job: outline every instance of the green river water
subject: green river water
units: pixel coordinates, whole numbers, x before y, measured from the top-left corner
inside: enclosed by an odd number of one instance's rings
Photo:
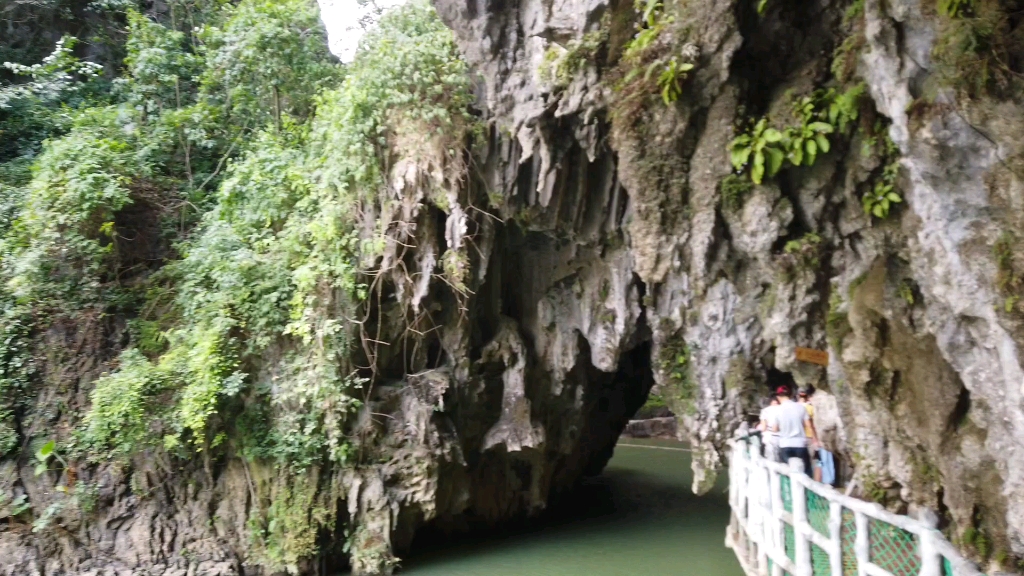
[[[704,497],[694,496],[691,491],[690,454],[683,445],[668,441],[626,439],[621,442],[603,475],[589,480],[573,497],[527,528],[473,538],[459,537],[458,543],[422,546],[403,562],[402,575],[417,576],[744,576],[732,552],[723,545],[729,515],[726,480],[722,477],[714,490]]]

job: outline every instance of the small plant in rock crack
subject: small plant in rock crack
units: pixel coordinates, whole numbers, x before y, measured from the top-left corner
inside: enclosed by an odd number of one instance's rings
[[[69,466],[66,460],[60,456],[56,449],[56,444],[54,440],[50,440],[41,447],[35,452],[36,462],[34,470],[35,475],[38,476],[48,471],[52,462],[55,460],[60,463],[63,470],[68,470]]]
[[[784,252],[791,264],[806,269],[816,268],[820,263],[820,245],[823,239],[817,233],[809,232],[799,239],[788,241],[784,247]]]
[[[818,155],[829,152],[831,148],[830,136],[836,132],[845,133],[858,117],[864,85],[857,85],[841,93],[834,89],[820,90],[793,100],[793,114],[799,123],[781,130],[769,127],[767,118],[760,118],[750,131],[735,138],[731,144],[731,161],[735,168],[742,173],[749,165],[751,180],[759,185],[766,174],[770,177],[779,171],[787,161],[791,166],[809,166],[814,164]]]
[[[973,12],[975,0],[938,0],[938,11],[945,16],[952,18],[956,18],[966,16]]]
[[[883,123],[876,122],[872,131],[873,135],[865,140],[863,153],[867,156],[878,154],[884,167],[880,175],[875,178],[871,187],[862,197],[862,204],[865,214],[881,219],[887,218],[893,205],[903,201],[897,186],[900,153],[899,149],[889,136],[887,132],[887,126]]]
[[[881,219],[886,219],[893,204],[901,203],[902,199],[895,187],[899,166],[898,159],[890,162],[884,167],[882,176],[862,198],[862,203],[865,213]]]
[[[642,15],[635,36],[625,44],[622,61],[628,68],[622,78],[616,84],[616,89],[627,99],[639,94],[645,94],[656,88],[667,106],[681,97],[683,82],[693,68],[700,53],[696,44],[687,43],[679,50],[675,50],[670,25],[675,22],[675,15],[666,14],[664,4],[659,0],[636,0],[633,7]]]
[[[694,67],[692,63],[679,61],[676,57],[672,57],[663,69],[658,78],[658,85],[661,91],[663,102],[668,105],[676,101],[681,94],[682,89],[681,82]],[[653,63],[649,69],[648,74],[655,68]]]
[[[804,164],[813,165],[819,151],[826,154],[830,149],[830,145],[827,135],[832,133],[836,129],[831,124],[816,119],[817,115],[815,98],[811,96],[804,96],[794,102],[794,112],[801,120],[801,124],[794,128],[787,130],[789,149],[788,158],[794,166],[800,166]]]
[[[743,204],[747,196],[753,188],[751,181],[742,175],[731,174],[723,178],[719,184],[719,188],[721,195],[722,206],[727,210],[734,211],[739,209]]]
[[[568,86],[581,73],[585,71],[589,63],[593,61],[600,48],[608,39],[608,17],[602,20],[599,28],[584,35],[580,38],[570,41],[563,50],[553,45],[545,52],[543,60],[538,70],[538,75],[543,79],[550,82],[554,88],[562,89]]]
[[[860,110],[866,90],[866,84],[861,82],[840,93],[834,89],[830,89],[820,96],[827,105],[827,113],[828,123],[835,127],[839,133],[845,134],[847,130],[860,117]]]
[[[10,497],[0,491],[0,520],[16,517],[31,509],[31,505],[28,501],[27,495],[23,493],[13,497]]]
[[[788,158],[794,166],[813,165],[819,153],[828,153],[831,147],[830,136],[834,133],[845,134],[858,118],[862,101],[867,86],[861,83],[841,92],[833,88],[825,90],[817,90],[809,95],[794,99],[793,104],[793,115],[801,122],[797,126],[787,129],[786,133],[789,150]]]
[[[916,300],[914,294],[915,290],[913,280],[909,279],[904,279],[899,283],[898,292],[900,296],[908,305],[913,306]]]
[[[642,23],[638,25],[639,29],[633,39],[625,44],[623,56],[624,60],[638,61],[646,50],[654,45],[667,25],[674,21],[673,17],[664,15],[664,4],[659,0],[635,0],[634,5],[635,9],[641,13],[641,19]]]
[[[766,174],[770,177],[775,175],[782,166],[786,156],[786,148],[785,135],[777,129],[769,127],[767,119],[762,117],[752,128],[750,132],[738,136],[731,142],[731,161],[735,169],[742,172],[749,167],[751,180],[756,184],[760,184]]]

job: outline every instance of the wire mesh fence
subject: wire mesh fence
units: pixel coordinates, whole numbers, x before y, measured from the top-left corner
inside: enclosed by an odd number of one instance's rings
[[[730,458],[730,501],[734,515],[727,541],[735,550],[748,576],[781,576],[787,574],[801,576],[983,576],[975,566],[961,556],[937,530],[915,519],[890,513],[880,506],[845,496],[784,465],[760,457],[759,446],[736,442]]]
[[[795,532],[792,525],[784,522],[784,546],[786,555],[791,561],[796,562],[796,539]]]
[[[855,516],[853,512],[846,508],[842,508],[841,519],[842,523],[840,532],[841,546],[842,576],[858,576],[858,565],[855,550],[857,531]]]
[[[812,491],[807,491],[807,515],[808,521],[812,528],[823,536],[829,536],[830,503],[827,499]]]
[[[919,547],[919,538],[910,532],[899,527],[871,518],[869,525],[870,561],[895,576],[915,576],[921,571],[921,561]]]
[[[822,548],[816,544],[811,543],[811,564],[813,576],[831,576],[831,562],[830,555]]]

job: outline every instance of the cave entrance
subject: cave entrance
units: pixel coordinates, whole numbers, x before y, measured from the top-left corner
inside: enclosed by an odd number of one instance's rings
[[[765,392],[765,397],[772,395],[779,387],[785,387],[791,394],[795,392],[796,388],[795,380],[792,374],[788,372],[782,371],[772,367],[767,370],[765,380],[767,389]]]
[[[691,453],[675,440],[635,439],[619,442],[621,432],[647,399],[654,384],[650,340],[644,340],[622,355],[615,373],[603,372],[590,365],[590,349],[581,340],[580,359],[568,378],[586,378],[583,404],[588,422],[579,443],[594,446],[587,462],[588,473],[568,491],[558,494],[541,514],[498,525],[480,526],[454,533],[429,529],[418,534],[409,553],[404,556],[402,573],[417,576],[456,576],[463,575],[520,576],[524,574],[586,574],[594,576],[620,576],[624,574],[678,573],[683,565],[686,572],[711,576],[742,576],[742,571],[732,551],[721,544],[729,517],[725,474],[705,497],[692,493]],[[562,465],[575,466],[570,456]]]
[[[648,342],[633,350],[624,365],[624,370],[620,370],[619,377],[632,378],[637,382],[642,382],[643,397],[636,409],[630,404],[626,408],[628,414],[626,424],[619,436],[623,438],[640,439],[657,439],[678,441],[678,425],[676,417],[665,396],[666,391],[658,387],[654,379],[651,363],[651,347]]]
[[[585,389],[584,399],[586,415],[582,443],[593,447],[583,473],[588,476],[599,475],[613,454],[617,441],[626,429],[630,421],[647,401],[655,382],[651,362],[651,343],[646,339],[622,355],[617,372],[609,374],[593,367],[590,362],[590,350],[586,340],[580,337],[580,359],[577,363],[578,368],[582,366]]]

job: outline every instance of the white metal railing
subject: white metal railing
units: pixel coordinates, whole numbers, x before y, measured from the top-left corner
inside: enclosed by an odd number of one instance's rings
[[[733,548],[747,576],[959,576],[983,576],[971,562],[963,558],[937,529],[919,520],[891,513],[878,505],[846,496],[808,477],[794,460],[791,467],[761,457],[759,439],[751,437],[731,441],[729,477],[729,498],[732,514],[725,545]]]

